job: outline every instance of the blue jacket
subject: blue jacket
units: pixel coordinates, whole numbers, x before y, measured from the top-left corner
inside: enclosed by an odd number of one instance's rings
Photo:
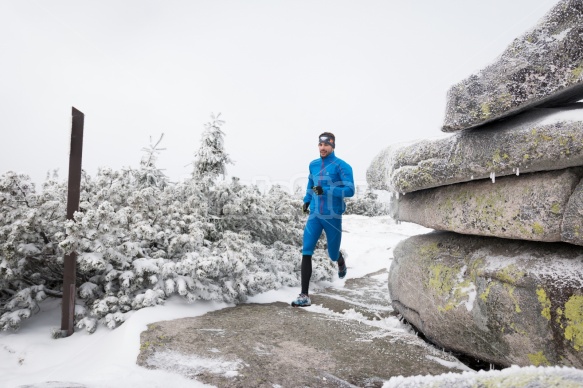
[[[355,190],[352,168],[348,163],[336,157],[334,152],[323,158],[319,158],[313,161],[309,165],[309,175],[304,203],[310,203],[310,214],[316,214],[338,216],[344,213],[346,206],[344,200],[345,197],[353,197]],[[316,195],[311,188],[315,186],[321,186],[324,192],[323,195]]]

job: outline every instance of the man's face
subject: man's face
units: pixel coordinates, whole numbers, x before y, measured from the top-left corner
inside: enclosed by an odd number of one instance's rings
[[[333,150],[332,146],[325,143],[319,143],[318,146],[320,154],[321,157],[323,158],[327,156],[333,152]]]

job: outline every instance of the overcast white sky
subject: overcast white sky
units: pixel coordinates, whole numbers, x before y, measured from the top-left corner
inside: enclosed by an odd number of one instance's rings
[[[48,170],[58,168],[60,177],[67,178],[71,106],[85,113],[83,167],[93,176],[99,166],[138,166],[142,148],[163,132],[165,150],[158,163],[175,182],[189,175],[194,153],[211,112],[223,113],[226,148],[235,163],[227,172],[247,183],[267,181],[289,186],[306,175],[308,162],[317,157],[317,135],[325,130],[337,134],[337,155],[352,165],[357,183],[363,184],[370,161],[380,150],[394,143],[439,136],[445,109],[446,92],[450,87],[493,61],[514,39],[533,27],[559,0],[427,0],[405,1],[381,0],[126,0],[1,0],[0,7],[0,126],[1,132],[0,173],[12,170],[29,174],[36,182],[42,182]]]

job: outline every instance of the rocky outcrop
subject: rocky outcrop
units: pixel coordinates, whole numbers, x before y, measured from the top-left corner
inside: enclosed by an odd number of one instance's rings
[[[431,189],[416,191],[400,197],[392,202],[393,218],[402,221],[414,222],[429,228],[474,235],[493,236],[505,238],[553,242],[564,240],[575,244],[583,245],[583,229],[580,229],[582,220],[581,211],[583,211],[580,182],[583,175],[583,167],[505,177],[494,180],[483,180],[439,187]]]
[[[513,115],[536,106],[553,105],[577,101],[583,98],[583,2],[579,0],[562,0],[533,29],[515,40],[499,57],[495,62],[451,88],[448,93],[445,119],[442,130],[447,133],[479,126],[489,122]]]
[[[561,0],[536,27],[515,41],[493,64],[450,88],[442,131],[455,133],[445,138],[389,147],[374,158],[367,172],[367,180],[370,188],[389,190],[397,195],[391,205],[394,218],[449,232],[411,237],[398,245],[389,274],[389,286],[393,307],[432,341],[445,349],[503,365],[562,365],[583,367],[583,151],[583,104],[574,102],[583,99],[583,0]]]
[[[393,306],[431,341],[443,348],[465,353],[477,358],[501,365],[562,365],[583,368],[583,253],[579,247],[562,243],[541,243],[470,236],[446,232],[435,232],[424,235],[415,236],[401,242],[395,249],[395,258],[390,268],[389,285]]]
[[[583,104],[577,103],[562,108],[538,109],[505,121],[493,124],[485,129],[462,132],[442,139],[421,141],[402,147],[391,146],[379,153],[373,160],[367,172],[367,181],[372,188],[401,193],[407,193],[424,189],[485,178],[520,174],[530,172],[554,170],[583,165]]]

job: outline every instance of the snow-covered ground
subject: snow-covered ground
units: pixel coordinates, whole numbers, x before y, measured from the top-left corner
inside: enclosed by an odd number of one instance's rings
[[[139,350],[139,335],[151,322],[198,316],[207,312],[228,307],[226,303],[200,302],[189,304],[178,298],[172,298],[163,306],[142,309],[133,313],[123,325],[112,331],[101,326],[93,335],[82,330],[67,338],[55,340],[51,338],[51,329],[60,327],[60,301],[47,301],[42,306],[43,312],[28,320],[18,333],[6,332],[0,333],[0,387],[106,387],[110,388],[134,386],[145,387],[203,387],[208,386],[161,370],[149,370],[135,365]],[[431,230],[408,223],[395,224],[389,217],[346,216],[342,227],[344,231],[342,247],[348,254],[347,262],[349,267],[348,278],[360,276],[389,267],[392,257],[392,248],[401,240],[409,236],[424,233]],[[286,288],[254,296],[248,301],[258,303],[269,303],[277,301],[289,302],[298,294],[298,288]],[[317,285],[323,287],[330,285],[342,287],[345,281],[336,279],[332,283]],[[425,377],[419,380],[420,386],[440,377]],[[205,368],[222,368],[222,365],[206,365]],[[396,323],[395,330],[403,330]],[[452,372],[459,373],[459,369],[452,368]],[[396,381],[385,384],[392,386]]]

